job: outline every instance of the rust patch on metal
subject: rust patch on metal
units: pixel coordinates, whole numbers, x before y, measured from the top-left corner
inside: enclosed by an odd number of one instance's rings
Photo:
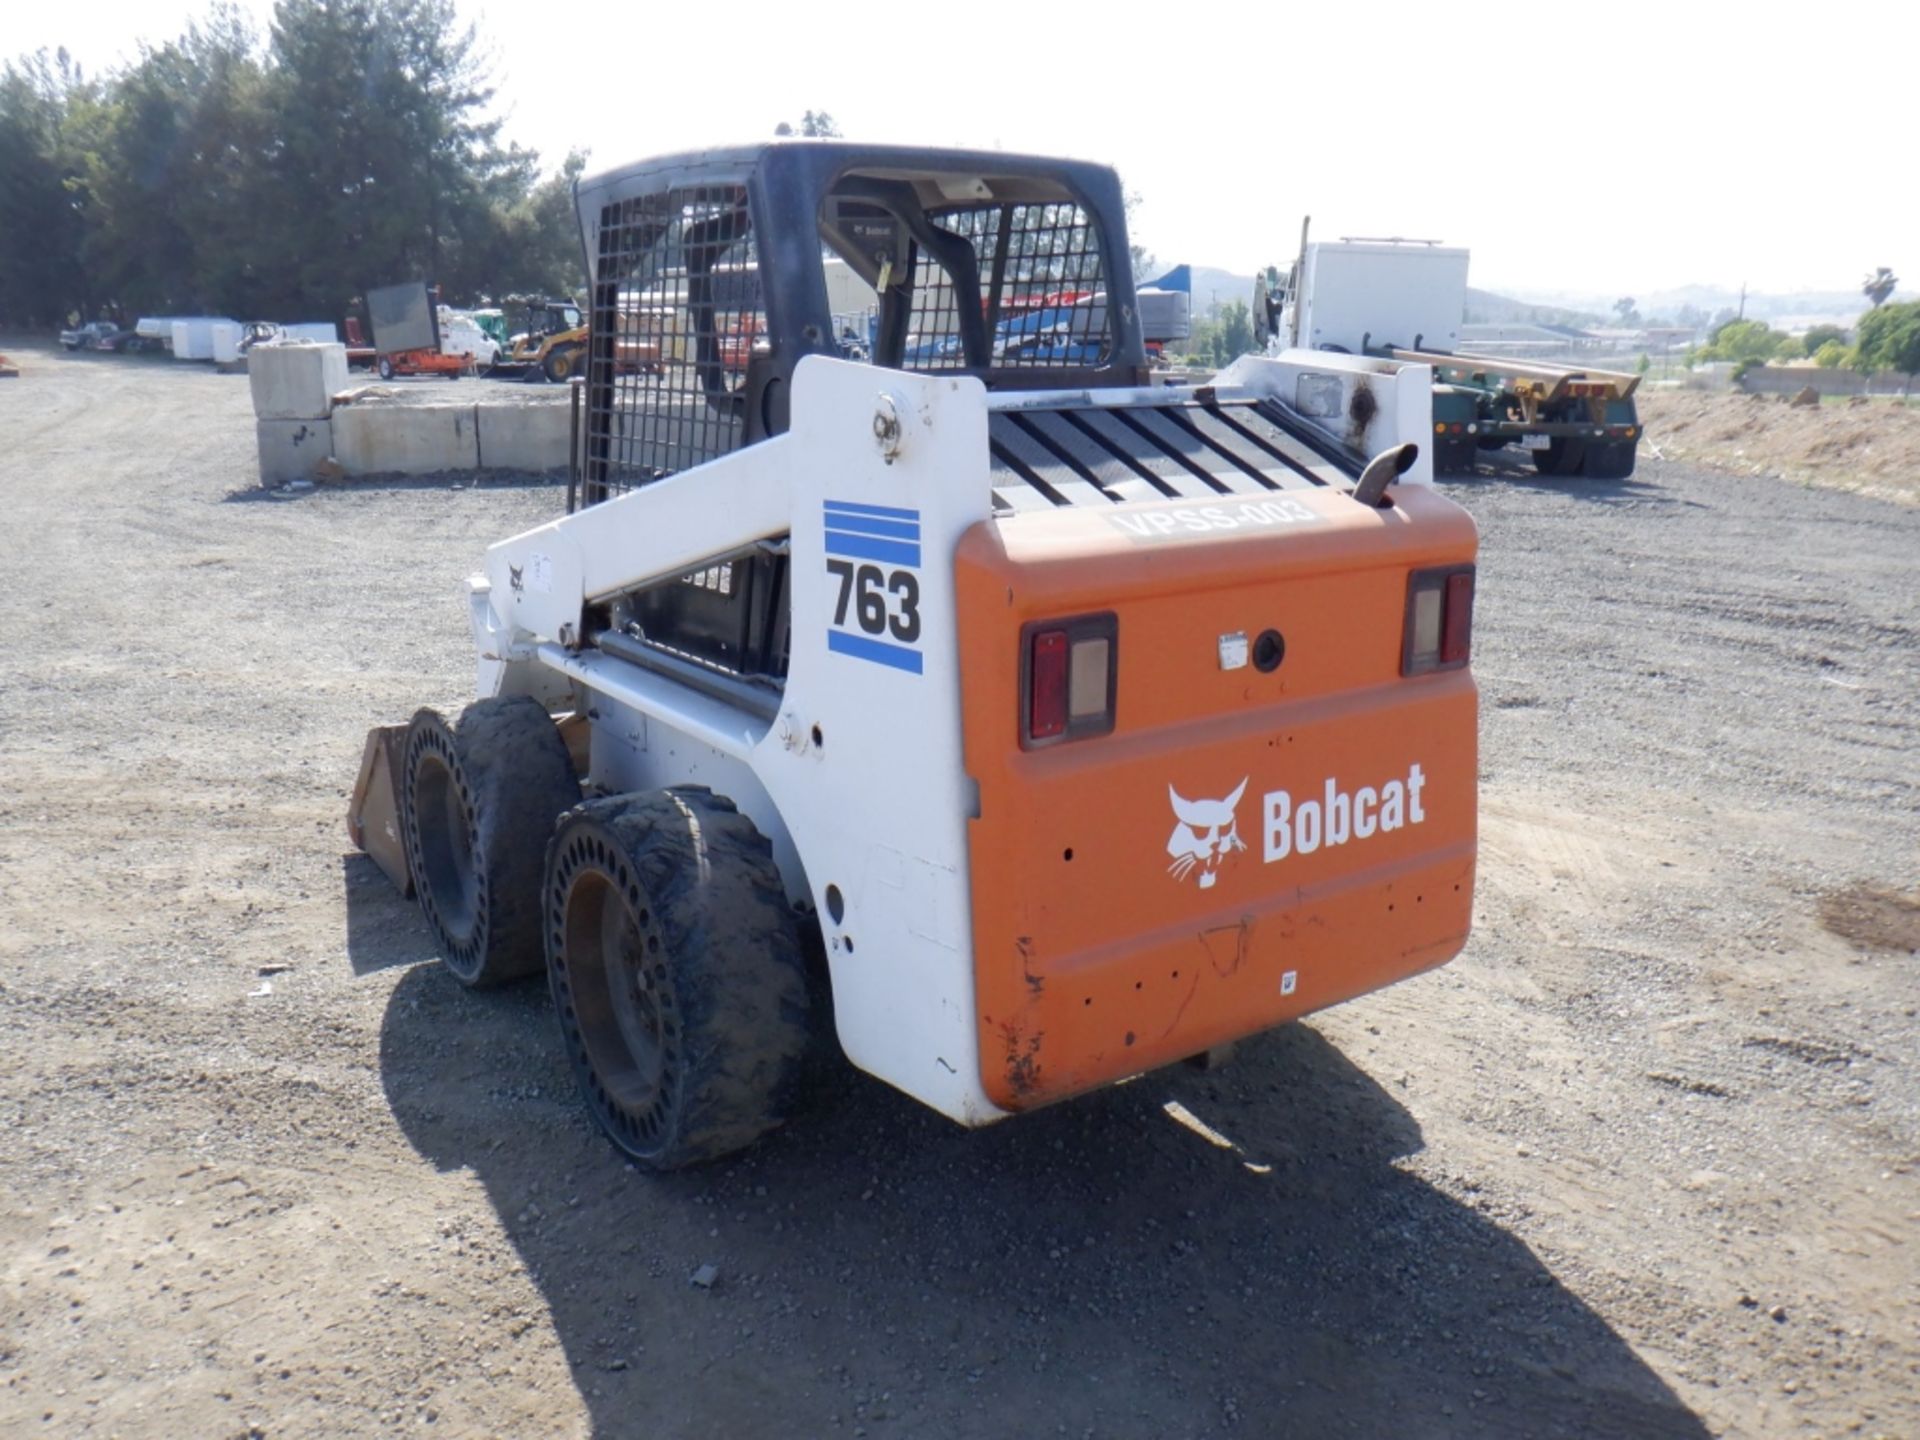
[[[1349,405],[1348,415],[1353,427],[1353,438],[1359,440],[1379,412],[1380,407],[1370,385],[1361,379],[1357,384]]]
[[[1033,1094],[1039,1086],[1041,1071],[1038,1057],[1043,1037],[1043,1031],[1027,1035],[1017,1024],[1007,1024],[1000,1027],[1005,1052],[1004,1070],[1008,1086],[1013,1093],[1023,1097]]]
[[[1045,976],[1034,973],[1031,966],[1032,950],[1031,937],[1019,936],[1015,942],[1020,958],[1022,978],[1031,996],[1037,999],[1044,993]]]

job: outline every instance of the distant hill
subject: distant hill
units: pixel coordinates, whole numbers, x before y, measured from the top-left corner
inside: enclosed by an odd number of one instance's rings
[[[1857,289],[1773,293],[1749,292],[1744,299],[1746,317],[1774,322],[1809,322],[1822,319],[1850,325],[1869,305]],[[1711,317],[1723,311],[1737,310],[1741,303],[1740,288],[1698,283],[1635,295],[1636,307],[1643,317],[1675,316],[1687,308]],[[1579,291],[1539,291],[1519,290],[1520,303],[1591,310],[1598,315],[1610,315],[1614,297]]]
[[[1588,328],[1609,323],[1602,315],[1592,311],[1538,304],[1468,287],[1464,320],[1468,324],[1513,324],[1526,323]]]
[[[1256,278],[1251,274],[1240,274],[1213,267],[1194,265],[1192,269],[1192,304],[1195,315],[1205,314],[1216,302],[1222,306],[1234,301],[1251,306]]]
[[[1613,297],[1578,291],[1547,292],[1524,290],[1508,294],[1468,287],[1464,322],[1476,324],[1530,323],[1588,328],[1611,326]],[[1834,290],[1775,294],[1749,293],[1745,300],[1747,317],[1800,326],[1826,320],[1850,325],[1868,306],[1858,291]],[[1674,317],[1687,306],[1709,317],[1739,305],[1739,290],[1698,283],[1635,297],[1639,314],[1649,320],[1657,316]],[[1216,304],[1251,303],[1255,276],[1198,264],[1191,267],[1194,315],[1203,317]],[[1904,292],[1897,299],[1912,298]]]

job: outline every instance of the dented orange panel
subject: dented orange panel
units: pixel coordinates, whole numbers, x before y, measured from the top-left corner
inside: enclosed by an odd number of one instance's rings
[[[990,519],[967,532],[957,554],[966,765],[980,792],[969,840],[980,1056],[984,1089],[1004,1109],[1025,1110],[1204,1050],[1438,965],[1458,953],[1468,935],[1476,845],[1477,695],[1468,669],[1400,677],[1409,573],[1474,560],[1478,540],[1470,517],[1429,487],[1405,487],[1389,509],[1370,510],[1333,491],[1289,492],[1264,499],[1069,508]],[[1111,734],[1033,749],[1021,748],[1021,626],[1102,612],[1117,616],[1115,725]],[[1236,634],[1251,643],[1269,629],[1284,637],[1284,658],[1274,671],[1230,667]]]

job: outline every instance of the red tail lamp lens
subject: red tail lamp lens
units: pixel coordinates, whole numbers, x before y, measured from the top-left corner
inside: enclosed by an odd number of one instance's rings
[[[1442,666],[1462,664],[1468,660],[1470,650],[1474,573],[1469,570],[1455,572],[1446,578],[1443,630],[1439,659]]]
[[[1470,565],[1413,572],[1409,578],[1403,641],[1402,675],[1410,676],[1465,666],[1470,658],[1474,571]]]
[[[1067,729],[1068,707],[1068,687],[1067,683],[1069,648],[1067,632],[1063,630],[1036,631],[1031,638],[1031,649],[1028,733],[1031,739],[1045,739],[1063,735]]]
[[[1118,656],[1118,620],[1112,611],[1076,617],[1030,623],[1023,628],[1021,734],[1023,748],[1075,741],[1112,733],[1115,723]]]

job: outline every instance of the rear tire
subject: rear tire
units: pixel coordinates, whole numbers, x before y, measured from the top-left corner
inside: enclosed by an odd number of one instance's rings
[[[688,786],[588,802],[564,816],[548,849],[545,884],[547,969],[568,1055],[589,1109],[618,1150],[646,1169],[666,1172],[740,1150],[780,1123],[786,1116],[809,1042],[809,995],[798,930],[767,840],[727,799]]]
[[[418,711],[408,730],[402,777],[402,820],[409,864],[420,906],[450,972],[464,985],[483,989],[534,973],[542,967],[541,898],[545,845],[559,816],[580,801],[580,787],[563,739],[542,705],[527,697],[494,697],[468,705],[455,729],[430,708]]]
[[[391,361],[387,356],[382,356],[378,359],[376,368],[380,379],[389,381],[395,378],[395,371]]]
[[[1581,475],[1586,454],[1586,442],[1578,438],[1555,438],[1550,439],[1547,449],[1530,451],[1536,469],[1539,473],[1563,477]]]
[[[1470,436],[1456,439],[1452,438],[1441,441],[1435,448],[1435,468],[1440,474],[1469,474],[1474,471],[1479,449],[1479,441],[1474,437]]]
[[[575,345],[553,349],[548,355],[542,367],[546,380],[556,383],[564,383],[579,370],[584,352],[583,347]]]
[[[1591,445],[1587,449],[1584,473],[1588,478],[1607,479],[1626,479],[1634,473],[1637,447],[1633,441],[1610,441]]]

